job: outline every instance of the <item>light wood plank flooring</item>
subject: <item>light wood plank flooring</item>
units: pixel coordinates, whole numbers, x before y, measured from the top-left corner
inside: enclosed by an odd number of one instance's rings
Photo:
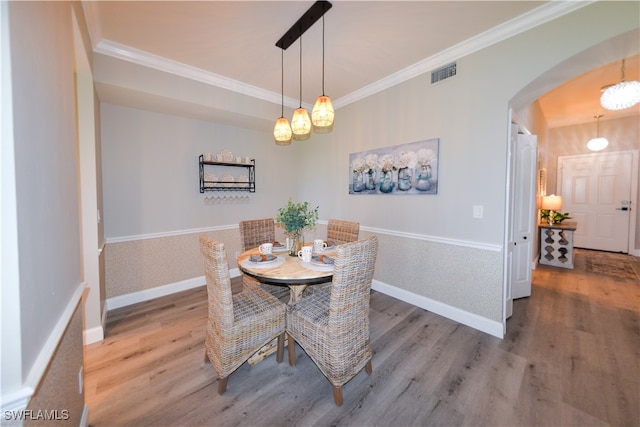
[[[85,347],[85,393],[91,426],[426,426],[431,425],[580,426],[597,425],[640,426],[640,260],[627,255],[576,250],[574,271],[541,265],[534,273],[532,297],[514,301],[514,315],[508,322],[507,335],[503,341],[374,291],[371,298],[371,340],[374,353],[372,376],[362,372],[344,387],[344,406],[334,406],[331,385],[298,346],[296,367],[276,363],[274,353],[253,367],[245,364],[229,377],[227,393],[219,397],[214,369],[203,361],[207,295],[204,287],[109,312],[105,341]]]

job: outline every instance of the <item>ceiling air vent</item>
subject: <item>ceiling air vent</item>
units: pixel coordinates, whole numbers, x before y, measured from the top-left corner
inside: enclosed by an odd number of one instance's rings
[[[446,79],[452,77],[456,75],[456,68],[457,66],[455,62],[444,66],[436,70],[432,71],[431,76],[431,84],[433,84]]]

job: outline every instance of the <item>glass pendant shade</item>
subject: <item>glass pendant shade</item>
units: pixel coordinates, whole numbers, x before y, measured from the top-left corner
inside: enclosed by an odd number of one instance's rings
[[[327,96],[323,95],[318,97],[312,111],[312,117],[313,131],[316,133],[327,133],[332,132],[335,114],[331,99]]]
[[[311,121],[308,113],[306,109],[301,107],[294,111],[291,123],[291,127],[293,135],[293,139],[297,141],[301,141],[309,139],[311,134]]]
[[[608,146],[609,143],[607,139],[602,137],[598,137],[592,139],[587,142],[587,148],[591,151],[600,151],[604,149]]]
[[[599,120],[603,115],[599,115],[594,117],[597,122],[597,128],[596,137],[591,139],[587,143],[587,148],[591,151],[599,151],[603,150],[607,147],[609,143],[607,139],[599,136]]]
[[[274,128],[274,137],[276,145],[290,145],[292,137],[292,130],[290,125],[288,119],[284,117],[280,117],[277,121]]]
[[[620,110],[632,107],[640,102],[640,81],[623,81],[605,89],[600,100],[602,106],[609,110]]]
[[[284,116],[284,61],[283,57],[284,53],[284,48],[281,52],[281,98],[282,96],[281,105],[281,117],[277,120],[273,131],[275,143],[282,146],[291,144],[292,134],[292,130],[288,120]]]

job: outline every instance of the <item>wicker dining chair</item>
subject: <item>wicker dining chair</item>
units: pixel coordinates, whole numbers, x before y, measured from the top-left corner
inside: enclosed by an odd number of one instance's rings
[[[327,229],[327,239],[339,244],[350,242],[356,242],[359,238],[359,223],[357,222],[347,221],[335,219],[329,219]]]
[[[335,219],[329,219],[327,229],[327,241],[331,241],[337,245],[350,242],[356,242],[359,238],[359,223],[357,222],[347,221]],[[317,284],[312,286],[308,286],[304,291],[304,295],[307,296],[320,292],[328,293],[330,288],[330,282],[325,282],[327,283]]]
[[[264,243],[270,243],[275,241],[275,227],[273,218],[263,218],[265,219],[245,220],[239,222],[239,228],[241,239],[241,247],[243,252],[252,248],[257,247]],[[243,274],[243,286],[249,288],[254,288],[259,287],[267,291],[279,299],[288,299],[290,291],[288,287],[261,283],[256,279]]]
[[[208,319],[205,336],[205,361],[210,361],[218,376],[218,394],[224,393],[227,386],[228,376],[232,373],[262,347],[277,337],[277,362],[282,363],[284,353],[285,313],[285,304],[261,289],[245,289],[239,293],[232,293],[227,257],[224,244],[210,239],[204,235],[200,235],[200,249],[204,264],[208,298]]]
[[[370,293],[378,246],[378,239],[374,236],[365,240],[337,246],[333,279],[329,293],[319,292],[303,298],[297,304],[287,306],[288,357],[290,365],[294,366],[296,359],[294,342],[298,343],[319,368],[333,386],[334,402],[339,407],[343,403],[342,386],[364,368],[368,374],[372,373],[369,321],[369,309]]]

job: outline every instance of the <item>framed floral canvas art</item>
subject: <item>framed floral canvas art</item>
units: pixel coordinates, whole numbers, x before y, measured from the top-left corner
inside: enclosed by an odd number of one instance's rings
[[[432,139],[350,154],[349,159],[350,170],[349,179],[349,194],[360,195],[380,194],[403,195],[437,194],[438,182],[438,164],[439,138]]]

